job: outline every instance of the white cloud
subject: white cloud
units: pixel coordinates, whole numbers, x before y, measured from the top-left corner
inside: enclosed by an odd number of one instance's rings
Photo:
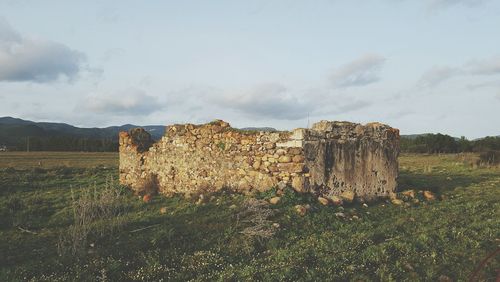
[[[431,69],[424,73],[418,82],[417,85],[421,87],[427,87],[431,88],[439,85],[445,81],[450,79],[462,73],[461,69],[444,66],[435,66],[431,68]]]
[[[352,62],[345,65],[334,71],[332,75],[330,76],[330,80],[334,87],[339,88],[344,88],[356,86],[362,86],[374,83],[380,80],[379,76],[379,72],[384,63],[386,59],[384,57],[374,54],[369,54],[361,57]]]
[[[312,100],[307,97],[303,97],[297,93],[291,91],[284,86],[278,83],[264,83],[235,95],[234,94],[215,97],[214,101],[219,102],[225,107],[242,112],[247,115],[257,118],[287,119],[294,120],[305,118],[310,113],[314,110],[315,106]]]
[[[461,6],[473,7],[478,6],[487,1],[485,0],[427,0],[427,4],[430,9],[434,9],[445,8],[449,7],[463,5]]]
[[[138,115],[147,115],[162,109],[165,107],[165,104],[160,102],[157,97],[148,95],[143,91],[135,88],[131,88],[109,95],[91,95],[86,97],[83,103],[83,109],[92,112],[101,114],[122,115],[127,115],[131,116]]]
[[[494,57],[489,59],[470,61],[466,66],[466,67],[470,73],[478,75],[493,75],[500,74],[500,57]]]
[[[69,79],[74,78],[79,72],[85,59],[85,55],[66,46],[60,43],[45,40],[25,38],[16,31],[4,20],[0,17],[0,81],[23,81],[46,82],[57,80],[63,77]]]

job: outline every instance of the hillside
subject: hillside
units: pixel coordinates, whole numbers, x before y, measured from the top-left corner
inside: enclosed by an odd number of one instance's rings
[[[154,139],[158,139],[164,134],[164,126],[157,125],[147,126],[141,126],[129,124],[118,126],[113,126],[102,128],[83,128],[77,127],[64,123],[37,122],[10,117],[0,117],[0,143],[9,146],[15,146],[21,143],[25,143],[27,138],[42,139],[67,138],[91,140],[108,140],[113,142],[117,142],[119,132],[128,130],[135,127],[143,127],[151,134]]]

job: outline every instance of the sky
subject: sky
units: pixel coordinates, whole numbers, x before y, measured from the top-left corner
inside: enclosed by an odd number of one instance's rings
[[[308,1],[289,0],[217,1],[135,1],[0,0],[0,116],[9,116],[38,121],[66,122],[77,126],[98,127],[130,123],[141,125],[183,123],[202,123],[217,119],[227,120],[233,127],[268,126],[283,129],[306,127],[319,120],[344,120],[362,123],[378,121],[400,129],[402,134],[443,133],[472,139],[489,135],[500,135],[500,0],[326,0]]]

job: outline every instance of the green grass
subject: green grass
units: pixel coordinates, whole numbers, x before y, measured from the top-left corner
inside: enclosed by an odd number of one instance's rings
[[[89,189],[104,187],[108,178],[117,178],[116,155],[74,154],[74,160],[67,160],[73,167],[59,167],[55,165],[37,169],[36,158],[54,159],[61,155],[49,153],[41,154],[36,157],[25,155],[21,168],[8,168],[0,154],[0,218],[0,281],[51,281],[86,280],[138,281],[179,280],[266,281],[287,280],[300,281],[333,280],[390,281],[411,280],[434,281],[448,277],[454,280],[467,280],[483,259],[499,248],[500,240],[500,168],[472,168],[459,157],[450,155],[434,156],[405,155],[400,158],[400,189],[430,190],[438,193],[438,201],[426,202],[419,193],[420,203],[408,202],[401,206],[393,205],[384,200],[364,206],[358,204],[342,207],[322,206],[310,195],[298,195],[288,189],[279,204],[271,206],[275,213],[269,218],[270,222],[280,224],[271,238],[250,237],[240,232],[250,225],[251,215],[244,214],[246,196],[224,192],[207,197],[209,201],[200,205],[193,204],[197,199],[155,197],[150,203],[144,203],[125,188],[113,185],[122,192],[123,209],[119,217],[121,228],[101,234],[92,234],[80,254],[59,256],[57,248],[59,240],[73,223],[72,190],[75,197]],[[488,261],[479,273],[479,280],[493,281],[500,264],[499,256]],[[293,208],[297,204],[310,204],[311,208],[305,216],[298,215]],[[255,196],[260,199],[267,199],[275,195],[273,190]],[[111,224],[114,219],[107,219],[94,224]],[[346,213],[346,218],[336,217],[337,212]],[[164,206],[167,212],[159,213]]]

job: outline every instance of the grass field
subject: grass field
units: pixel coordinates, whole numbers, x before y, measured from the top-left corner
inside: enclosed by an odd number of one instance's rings
[[[437,194],[437,200],[427,201],[417,192],[418,203],[408,200],[402,205],[395,205],[386,200],[364,205],[353,204],[342,207],[322,206],[312,197],[287,191],[278,205],[267,205],[262,201],[251,201],[242,195],[223,192],[207,197],[203,204],[194,204],[198,199],[156,197],[147,204],[117,183],[117,154],[61,153],[0,153],[0,281],[187,281],[255,281],[315,281],[319,280],[392,281],[444,281],[469,280],[477,268],[476,280],[494,281],[500,266],[500,257],[496,253],[500,244],[500,168],[472,167],[466,161],[470,156],[443,155],[439,156],[405,155],[400,158],[399,190],[430,190]],[[305,216],[300,216],[294,209],[296,204],[311,205]],[[273,190],[255,196],[260,200],[266,200],[275,195]]]

